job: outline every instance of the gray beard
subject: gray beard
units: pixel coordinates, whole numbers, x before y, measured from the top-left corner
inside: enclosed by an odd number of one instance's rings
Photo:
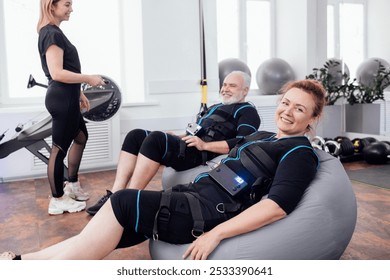
[[[239,99],[237,97],[233,96],[227,100],[223,100],[223,98],[219,98],[221,99],[221,103],[224,105],[229,105],[237,103],[239,103]]]

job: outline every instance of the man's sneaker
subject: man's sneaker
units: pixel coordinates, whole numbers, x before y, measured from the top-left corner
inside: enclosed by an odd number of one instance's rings
[[[82,189],[79,182],[66,182],[64,188],[64,193],[69,196],[69,197],[79,201],[85,201],[89,199],[89,194]]]
[[[0,255],[0,260],[12,260],[17,256],[12,252],[8,252],[10,251],[6,252],[5,252]]]
[[[69,197],[68,195],[64,194],[62,197],[58,198],[52,197],[49,204],[48,213],[51,215],[57,215],[62,214],[65,212],[73,213],[83,211],[86,207],[86,203],[83,201],[77,201]]]
[[[100,209],[104,204],[110,197],[113,193],[111,191],[107,190],[106,189],[107,194],[100,198],[98,202],[94,205],[88,208],[87,208],[86,212],[91,215],[95,215]]]

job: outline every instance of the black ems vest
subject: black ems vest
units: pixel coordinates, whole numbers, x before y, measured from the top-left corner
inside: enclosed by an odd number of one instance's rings
[[[212,141],[219,141],[229,139],[236,137],[237,133],[237,122],[235,118],[238,110],[245,106],[250,104],[246,102],[244,103],[239,103],[227,105],[219,104],[210,107],[208,111],[204,116],[197,120],[197,124],[199,124],[202,128],[198,135],[201,139],[207,142]]]

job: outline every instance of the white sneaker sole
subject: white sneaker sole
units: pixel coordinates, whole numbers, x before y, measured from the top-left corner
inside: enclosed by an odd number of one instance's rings
[[[80,207],[73,209],[65,210],[49,208],[48,211],[49,215],[59,215],[65,213],[63,212],[73,213],[80,212],[84,210],[85,210],[86,206],[80,206]]]
[[[87,196],[77,196],[76,194],[69,192],[65,192],[66,196],[67,195],[71,198],[78,201],[86,201],[91,197]]]

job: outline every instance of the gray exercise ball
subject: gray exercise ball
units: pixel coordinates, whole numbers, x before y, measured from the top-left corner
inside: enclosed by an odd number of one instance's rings
[[[260,94],[265,94],[267,95],[272,94],[276,94],[286,82],[294,80],[295,75],[293,70],[291,66],[287,62],[282,59],[278,58],[272,58],[263,62],[259,67],[256,74],[256,81],[260,91]]]
[[[246,73],[250,76],[251,76],[251,72],[249,68],[246,63],[239,59],[235,58],[228,58],[219,62],[218,66],[219,68],[219,84],[221,89],[224,80],[227,75],[233,71],[241,71]]]
[[[341,86],[342,84],[343,78],[343,74],[346,74],[346,78],[350,78],[350,72],[348,67],[344,62],[344,69],[342,66],[343,61],[341,59],[335,58],[331,58],[326,61],[326,64],[328,64],[328,73],[331,77],[329,81],[330,84],[336,86]]]
[[[374,79],[379,69],[380,64],[384,66],[387,70],[390,68],[390,64],[385,60],[380,58],[369,58],[362,62],[358,67],[356,73],[356,77],[359,84],[361,85],[370,87],[373,86]]]
[[[333,260],[340,259],[348,245],[354,232],[357,219],[357,209],[356,198],[350,181],[339,159],[322,150],[316,150],[320,162],[318,170],[311,184],[305,191],[301,201],[293,212],[280,220],[258,229],[244,234],[223,240],[207,259],[215,260],[232,259],[266,260]],[[167,189],[178,184],[184,184],[194,180],[199,173],[209,171],[209,167],[201,165],[192,169],[181,171],[177,171],[170,167],[165,168],[162,175],[162,189]],[[162,241],[150,240],[149,245],[151,257],[155,260],[179,260],[190,244],[172,244]],[[227,155],[212,159],[216,163]]]

